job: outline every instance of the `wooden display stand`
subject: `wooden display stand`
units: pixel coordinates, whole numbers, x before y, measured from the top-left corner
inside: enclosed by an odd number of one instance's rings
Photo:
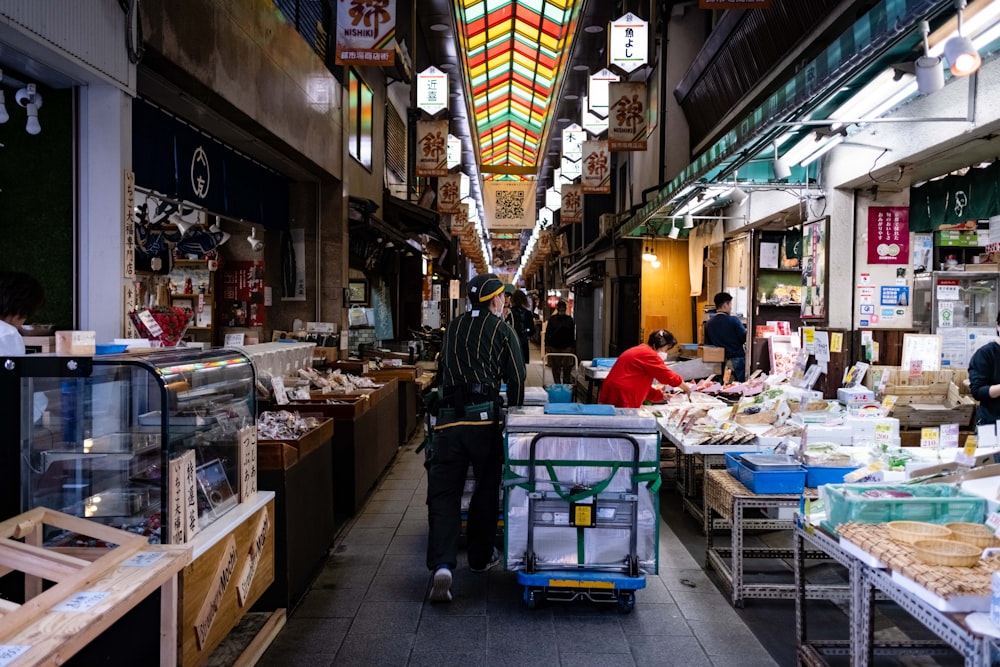
[[[218,645],[271,584],[274,580],[275,516],[275,493],[267,491],[259,491],[198,534],[189,544],[194,550],[194,559],[181,574],[180,648],[179,665],[189,667],[204,664]]]
[[[0,599],[0,642],[6,649],[4,665],[62,664],[153,593],[160,591],[160,666],[171,667],[177,664],[178,572],[192,560],[190,547],[149,545],[144,537],[43,508],[37,508],[0,523],[0,572],[24,572],[24,604],[19,604]],[[117,546],[112,549],[77,547],[67,548],[43,547],[44,526],[51,526]],[[43,592],[43,581],[57,582]]]

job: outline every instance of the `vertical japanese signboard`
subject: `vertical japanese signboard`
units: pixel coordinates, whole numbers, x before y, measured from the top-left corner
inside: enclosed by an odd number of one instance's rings
[[[612,22],[609,35],[610,46],[609,51],[609,64],[627,73],[631,72],[646,64],[648,60],[648,23],[630,12]]]
[[[439,177],[447,175],[447,154],[448,121],[417,121],[417,145],[416,176]]]
[[[583,145],[582,190],[583,194],[607,194],[611,193],[610,180],[611,176],[610,155],[607,140],[586,141]]]
[[[647,91],[646,84],[641,82],[614,82],[609,85],[609,124],[608,145],[609,151],[643,151],[647,149],[647,139],[649,132],[647,117]]]
[[[447,108],[449,95],[448,77],[446,73],[432,66],[417,75],[417,106],[432,116]]]
[[[460,174],[449,174],[438,179],[437,207],[439,212],[453,214],[457,212],[460,204]]]
[[[565,224],[582,222],[583,216],[583,208],[582,185],[578,184],[567,184],[562,187],[562,196],[561,223]]]

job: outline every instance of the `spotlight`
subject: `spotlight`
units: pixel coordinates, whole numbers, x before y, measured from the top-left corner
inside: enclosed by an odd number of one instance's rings
[[[26,109],[27,117],[26,128],[27,134],[36,135],[41,132],[41,128],[38,118],[38,109],[42,107],[43,101],[42,96],[37,92],[35,84],[29,84],[24,88],[18,90],[14,96],[18,104]]]
[[[250,244],[252,251],[257,252],[262,251],[264,247],[264,243],[263,240],[257,238],[255,234],[255,227],[251,227],[251,234],[247,238],[247,242]]]
[[[778,147],[777,142],[774,142],[774,158],[771,164],[772,169],[775,180],[782,180],[786,179],[791,175],[791,171],[790,167],[786,161],[780,158],[778,151]]]
[[[729,198],[733,204],[737,205],[741,204],[745,201],[747,197],[747,193],[737,186],[733,186],[735,187],[729,192]]]
[[[227,242],[232,236],[228,233],[224,232],[221,228],[220,223],[221,221],[219,216],[216,216],[213,225],[209,228],[209,232],[211,232],[216,239],[217,246],[220,246]]]
[[[680,228],[675,225],[672,225],[669,233],[668,234],[669,239],[678,239],[680,234]]]
[[[693,216],[689,213],[683,216],[683,228],[690,229],[694,227],[695,225]]]
[[[928,21],[922,21],[920,26],[924,45],[924,55],[915,60],[914,67],[919,93],[924,94],[929,94],[941,89],[944,85],[944,74],[940,57],[933,57],[929,55],[928,35],[930,31]]]
[[[197,224],[196,220],[193,222],[185,220],[180,211],[172,213],[168,216],[168,221],[172,224],[176,226],[181,233],[182,236],[186,235],[191,228]]]
[[[956,0],[955,4],[957,11],[957,35],[946,42],[944,49],[944,57],[948,61],[952,74],[956,76],[967,76],[976,72],[981,64],[981,57],[969,38],[962,36],[963,10],[966,5],[966,0]]]
[[[655,260],[651,262],[652,269],[653,268],[660,268],[661,264],[660,260]]]

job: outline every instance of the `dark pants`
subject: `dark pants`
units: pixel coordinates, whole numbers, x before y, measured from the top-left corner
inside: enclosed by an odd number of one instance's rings
[[[427,504],[428,508],[429,538],[426,565],[431,571],[445,565],[455,570],[457,563],[457,546],[461,524],[461,499],[470,463],[473,469],[476,485],[469,508],[467,522],[468,562],[471,568],[484,568],[491,559],[499,514],[499,493],[501,477],[502,439],[499,429],[491,421],[473,425],[455,425],[442,428],[440,422],[426,450],[425,466],[428,472]]]
[[[744,381],[746,376],[745,372],[746,364],[746,357],[736,357],[729,360],[733,370],[734,381],[740,382]]]
[[[569,357],[554,356],[548,358],[548,364],[551,368],[555,384],[572,384],[572,380],[571,375],[574,368],[574,364],[573,359]],[[546,347],[546,353],[575,353],[575,347]]]

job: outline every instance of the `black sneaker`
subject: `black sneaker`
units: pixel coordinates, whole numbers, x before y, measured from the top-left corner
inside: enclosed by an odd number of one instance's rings
[[[485,573],[497,565],[501,562],[501,555],[498,549],[494,547],[490,560],[483,568],[475,568],[470,566],[471,571],[477,573]]]
[[[429,600],[433,602],[450,602],[453,596],[451,590],[452,578],[452,574],[450,569],[446,567],[440,567],[434,572],[431,589],[429,595]]]

